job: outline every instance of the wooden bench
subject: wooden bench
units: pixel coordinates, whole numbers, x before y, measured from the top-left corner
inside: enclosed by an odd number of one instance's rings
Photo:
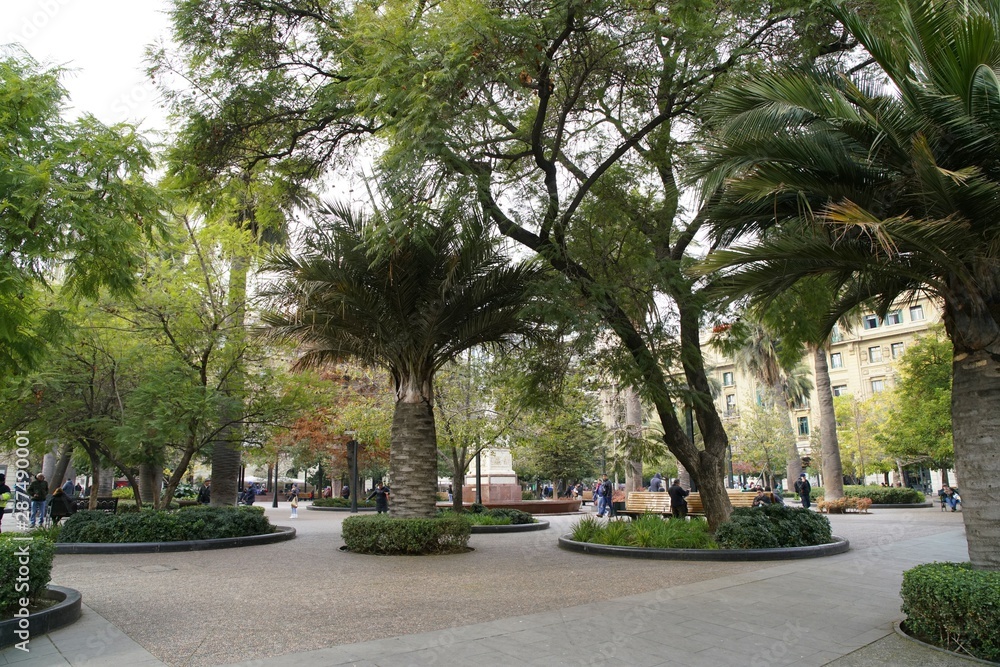
[[[638,516],[648,513],[666,515],[671,514],[669,494],[662,492],[630,492],[627,497],[625,510],[619,514],[630,516]],[[732,507],[752,507],[756,493],[727,490]],[[686,498],[688,505],[687,515],[704,515],[704,510],[699,492],[692,492]]]
[[[109,514],[114,514],[117,512],[118,498],[114,497],[98,497],[95,511],[102,511]],[[79,498],[74,498],[72,501],[77,511],[84,511],[89,509],[90,498],[86,497]]]

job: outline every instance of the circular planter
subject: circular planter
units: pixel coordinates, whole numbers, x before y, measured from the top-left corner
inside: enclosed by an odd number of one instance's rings
[[[540,521],[535,523],[527,524],[499,525],[483,525],[481,526],[473,525],[471,529],[472,534],[487,534],[514,533],[529,532],[549,529],[550,525],[548,521]]]
[[[42,597],[51,600],[57,600],[56,604],[41,611],[27,616],[30,635],[29,639],[43,635],[76,622],[81,614],[82,597],[79,591],[69,588],[50,585]],[[15,618],[0,620],[0,649],[11,646],[23,640],[14,633],[19,629],[20,619]]]
[[[109,554],[156,553],[208,550],[252,546],[274,543],[294,539],[296,532],[293,527],[277,526],[277,531],[273,533],[241,537],[183,541],[161,542],[127,543],[55,543],[55,554]]]
[[[873,504],[869,506],[869,509],[905,509],[926,508],[930,508],[934,507],[933,503],[929,502],[923,503],[901,504]]]
[[[903,625],[904,621],[898,621],[893,624],[895,632],[906,640],[913,642],[924,647],[953,657],[970,663],[988,665],[998,665],[1000,663],[994,662],[955,652],[924,642],[907,634]]]
[[[322,511],[345,512],[351,512],[351,507],[318,507],[314,505],[310,505],[306,507],[307,510]],[[375,512],[377,508],[373,507],[358,507],[357,512]]]
[[[568,534],[559,537],[559,546],[564,549],[589,554],[646,559],[706,561],[754,561],[799,559],[821,557],[843,553],[849,551],[849,540],[834,536],[835,542],[818,546],[760,549],[660,549],[602,545],[573,541]]]

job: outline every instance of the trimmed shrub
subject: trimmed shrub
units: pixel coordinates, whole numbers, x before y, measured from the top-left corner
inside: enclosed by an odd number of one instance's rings
[[[10,618],[10,613],[20,608],[20,598],[27,598],[33,602],[41,596],[50,580],[54,549],[54,543],[47,538],[34,536],[28,541],[14,539],[23,536],[4,532],[0,537],[0,580],[3,584],[0,588],[0,614],[5,618]],[[22,565],[28,569],[27,582],[18,582]],[[18,584],[26,584],[25,590],[18,590]],[[27,556],[21,551],[27,547]],[[21,563],[22,558],[28,563]]]
[[[866,513],[872,504],[872,500],[865,497],[846,497],[835,500],[827,501],[824,499],[819,500],[817,504],[818,508],[821,512],[843,514],[852,511],[860,513]]]
[[[907,614],[906,629],[908,633],[924,641],[952,651],[965,653],[984,660],[1000,661],[1000,598],[1000,572],[973,570],[969,563],[931,563],[921,565],[904,572],[901,596],[903,600],[902,611]]]
[[[472,523],[465,518],[452,515],[435,518],[394,518],[383,515],[349,517],[343,523],[343,537],[345,544],[350,551],[358,553],[390,555],[420,555],[458,553],[466,551]]]
[[[537,523],[537,521],[531,514],[515,509],[502,508],[488,509],[483,508],[481,512],[463,512],[462,516],[468,520],[474,525],[515,525]],[[452,509],[443,509],[438,512],[439,517],[456,516]]]
[[[717,545],[708,530],[706,521],[694,517],[689,521],[675,521],[663,519],[660,515],[648,514],[629,522],[621,521],[600,522],[595,517],[584,517],[571,528],[571,538],[575,541],[606,545],[648,548],[671,548],[716,549]]]
[[[735,508],[728,522],[721,524],[716,533],[716,540],[720,547],[727,549],[751,549],[813,546],[832,542],[832,533],[829,521],[825,516],[808,510],[780,505],[771,505],[755,508]]]
[[[845,497],[862,498],[870,498],[874,504],[917,504],[926,502],[925,494],[912,488],[851,485],[844,485]],[[813,487],[810,497],[814,500],[823,498],[826,490],[822,487]]]
[[[117,543],[164,542],[239,537],[272,533],[275,529],[265,516],[262,507],[217,507],[198,505],[173,511],[153,510],[112,515],[97,511],[80,511],[66,520],[58,537],[61,543]]]
[[[318,507],[326,507],[349,508],[351,507],[351,502],[350,498],[346,499],[339,497],[333,497],[329,498],[319,498],[313,501],[313,506]],[[358,499],[358,507],[375,507],[375,502],[373,501]]]

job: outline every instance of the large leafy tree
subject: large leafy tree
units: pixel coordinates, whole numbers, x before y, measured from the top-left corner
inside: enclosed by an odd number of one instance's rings
[[[59,325],[59,310],[48,307],[43,290],[55,284],[79,297],[96,297],[103,288],[121,296],[135,288],[137,258],[145,238],[159,228],[160,202],[155,189],[145,180],[145,170],[152,168],[152,157],[145,142],[128,125],[105,126],[88,114],[72,122],[62,116],[68,95],[59,82],[59,69],[44,69],[26,55],[0,56],[0,180],[0,375],[23,371],[35,366],[45,348],[66,327]]]
[[[823,276],[836,296],[826,321],[861,303],[873,303],[883,314],[899,300],[922,290],[940,300],[945,326],[954,349],[952,409],[956,468],[962,482],[966,530],[971,560],[977,568],[1000,569],[1000,445],[993,420],[1000,400],[998,376],[1000,278],[996,221],[1000,208],[1000,118],[998,102],[1000,66],[1000,1],[980,0],[957,3],[938,0],[904,0],[890,23],[871,24],[844,10],[835,12],[871,55],[875,69],[850,77],[831,71],[802,71],[757,77],[718,99],[719,140],[709,150],[718,168],[709,186],[726,185],[716,217],[720,237],[731,239],[756,231],[760,242],[719,254],[711,267],[740,266],[732,282],[733,290],[765,296],[782,292],[805,277]]]
[[[284,309],[265,318],[274,335],[294,339],[302,343],[301,365],[318,365],[350,359],[386,368],[392,376],[396,397],[391,434],[390,473],[393,492],[392,514],[399,517],[430,516],[435,512],[438,455],[434,414],[434,377],[440,369],[470,347],[502,344],[532,331],[533,325],[523,316],[533,281],[542,273],[538,264],[512,263],[497,250],[487,231],[474,219],[460,219],[447,212],[433,218],[421,207],[395,208],[392,213],[371,217],[334,205],[322,217],[302,254],[277,256],[271,267],[283,280],[275,293],[288,299]]]

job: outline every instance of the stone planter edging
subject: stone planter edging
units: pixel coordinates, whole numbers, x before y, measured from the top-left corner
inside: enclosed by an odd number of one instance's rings
[[[110,554],[155,553],[195,551],[263,545],[294,539],[296,532],[292,526],[276,526],[277,531],[273,533],[241,537],[167,542],[121,543],[55,543],[55,554]]]
[[[499,525],[473,525],[471,530],[472,534],[492,534],[529,532],[549,529],[550,525],[548,521],[538,521],[537,523],[525,524]]]
[[[78,620],[81,614],[82,596],[80,592],[74,589],[59,586],[49,585],[43,597],[52,600],[58,600],[57,604],[28,616],[28,629],[30,633],[30,638],[35,638],[60,628],[70,625]],[[19,629],[20,619],[13,618],[0,621],[0,649],[12,646],[22,640],[14,632]]]
[[[755,561],[800,559],[829,556],[847,552],[850,548],[848,539],[834,536],[834,543],[813,546],[763,549],[660,549],[602,545],[573,541],[567,533],[559,538],[559,546],[564,549],[588,554],[645,559],[703,561]]]
[[[904,639],[915,643],[924,647],[971,663],[987,665],[996,665],[1000,663],[994,662],[968,655],[962,654],[930,644],[909,635],[902,626],[903,621],[895,621],[893,625],[895,632]]]

